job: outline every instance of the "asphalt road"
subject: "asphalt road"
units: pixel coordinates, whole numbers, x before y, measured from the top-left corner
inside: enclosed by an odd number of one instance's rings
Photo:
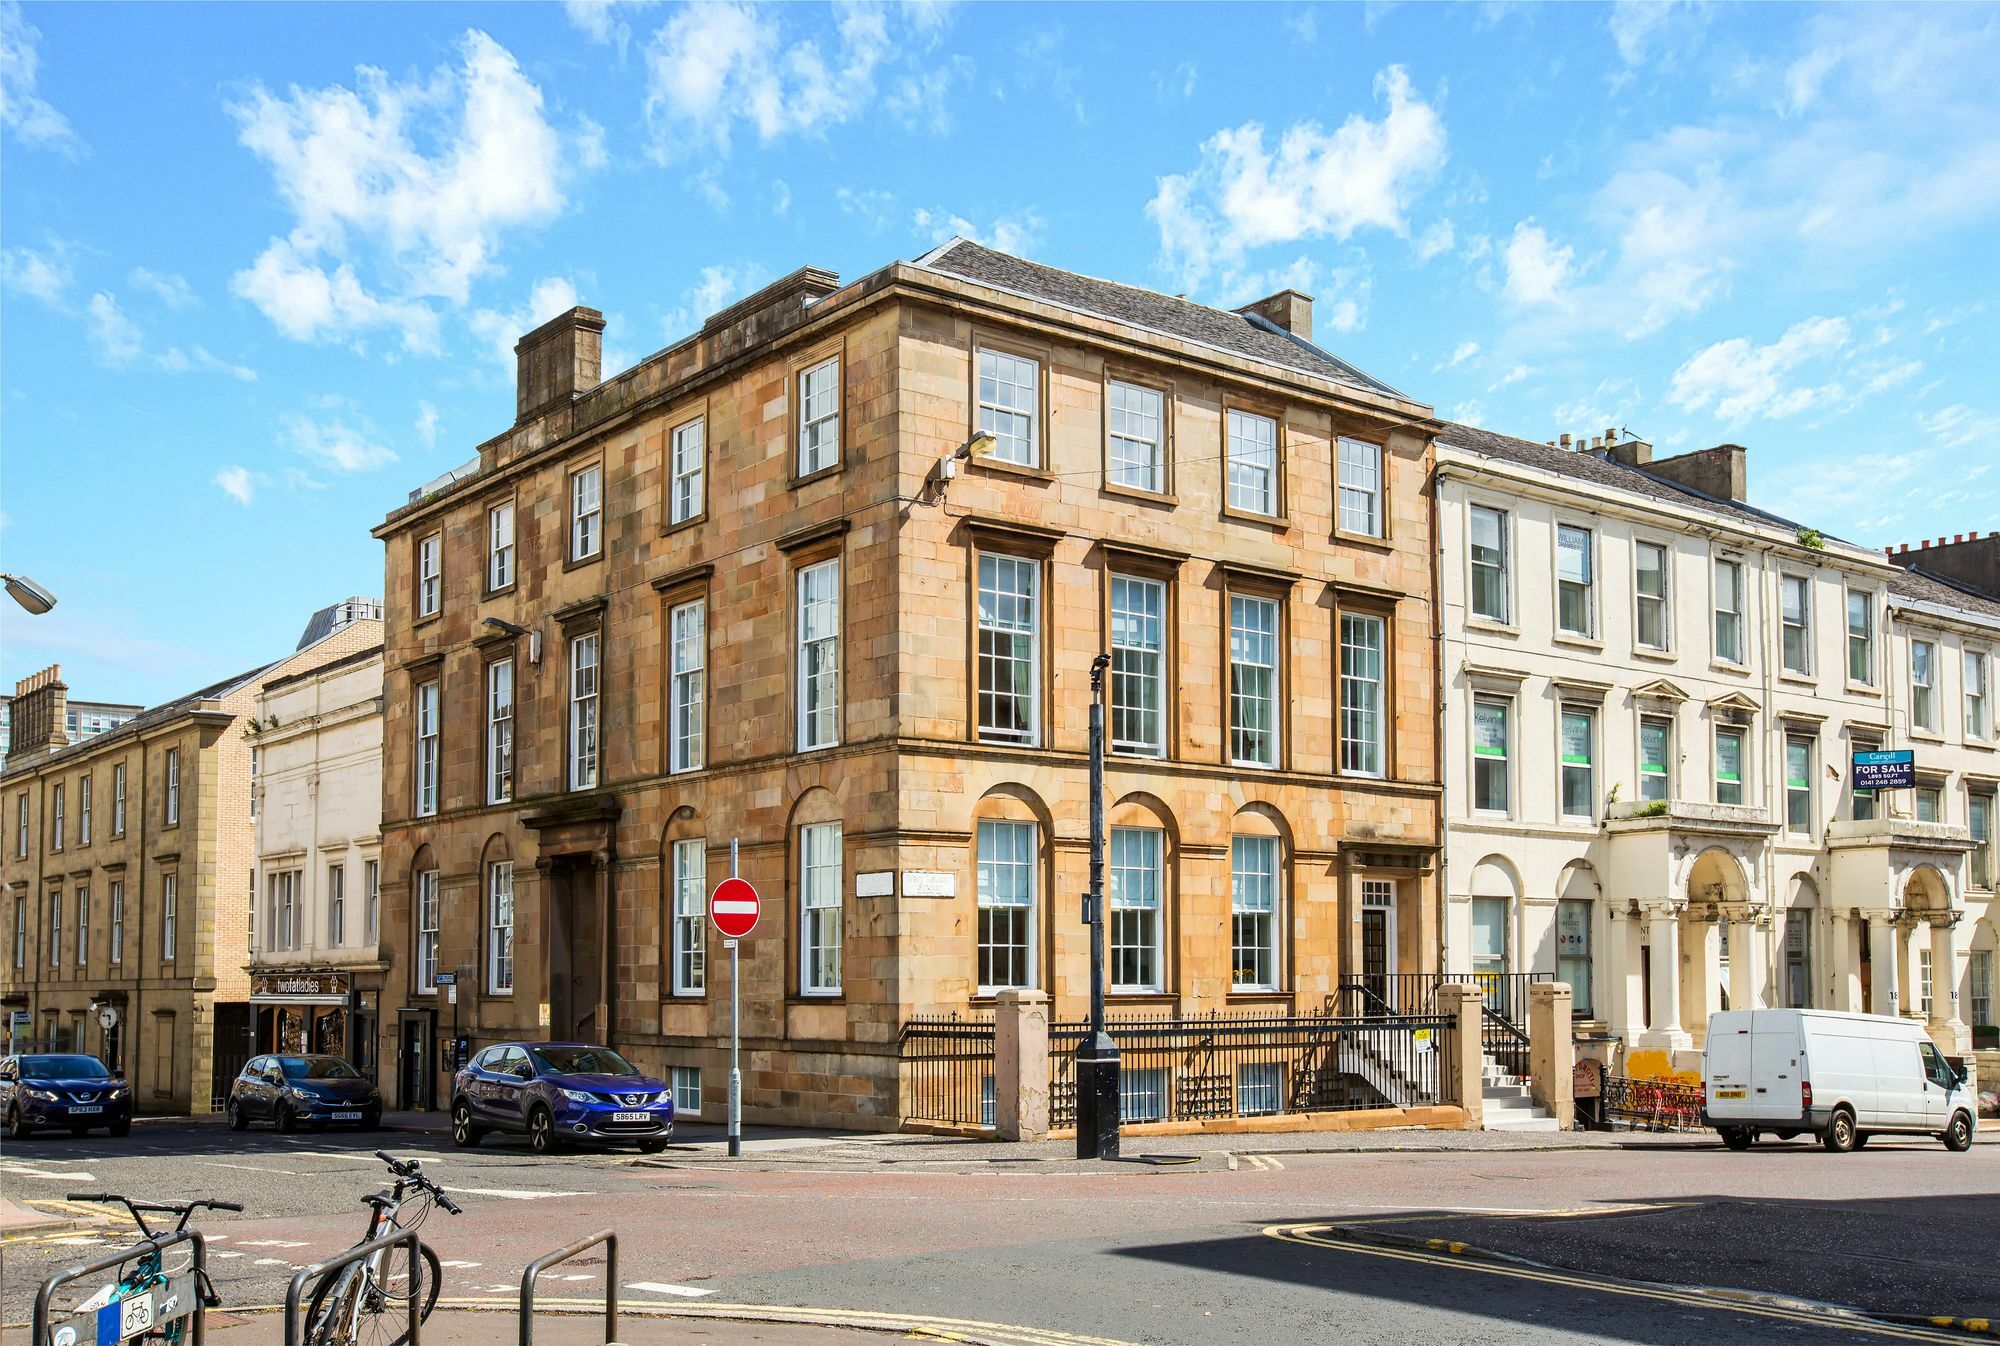
[[[1043,1346],[1133,1342],[1225,1346],[1324,1341],[1330,1334],[1373,1342],[1855,1342],[1964,1339],[1755,1301],[1727,1305],[1688,1287],[1733,1286],[1904,1313],[1964,1315],[1995,1308],[1990,1257],[2000,1226],[2000,1145],[1953,1156],[1934,1145],[1877,1146],[1839,1157],[1802,1147],[1573,1149],[1545,1152],[1231,1153],[1214,1137],[1193,1165],[1026,1163],[1012,1147],[833,1139],[731,1160],[709,1152],[566,1155],[543,1162],[504,1142],[460,1152],[438,1135],[232,1133],[212,1124],[150,1123],[123,1140],[50,1138],[12,1146],[0,1158],[0,1190],[49,1210],[69,1191],[110,1190],[170,1199],[202,1195],[244,1202],[246,1214],[209,1218],[216,1281],[229,1305],[277,1303],[293,1270],[350,1245],[366,1222],[360,1196],[383,1185],[374,1147],[419,1157],[467,1210],[459,1219],[433,1213],[423,1231],[446,1264],[446,1299],[510,1298],[527,1261],[601,1226],[618,1228],[625,1300],[706,1311],[737,1303],[871,1313],[882,1326],[930,1326]],[[64,1236],[7,1244],[0,1316],[20,1323],[42,1275],[111,1247],[122,1230],[98,1213],[75,1211],[85,1226]],[[543,1291],[557,1297],[601,1297],[606,1267],[595,1253],[552,1274]],[[1424,1238],[1473,1241],[1544,1265],[1486,1261],[1421,1246]]]

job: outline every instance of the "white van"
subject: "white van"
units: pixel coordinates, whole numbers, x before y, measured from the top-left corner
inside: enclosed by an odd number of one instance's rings
[[[1798,1009],[1761,1009],[1717,1012],[1710,1018],[1704,1057],[1704,1125],[1714,1126],[1730,1149],[1746,1149],[1765,1131],[1783,1140],[1811,1131],[1834,1153],[1859,1148],[1876,1134],[1924,1134],[1937,1136],[1950,1150],[1963,1151],[1971,1145],[1976,1125],[1977,1103],[1960,1071],[1944,1058],[1916,1021],[1884,1016]]]

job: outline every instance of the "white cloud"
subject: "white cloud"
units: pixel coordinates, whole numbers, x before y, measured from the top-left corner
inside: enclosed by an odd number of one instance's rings
[[[1808,362],[1833,355],[1847,346],[1852,332],[1844,318],[1813,317],[1793,325],[1776,341],[1760,347],[1746,338],[1735,338],[1714,344],[1696,353],[1673,373],[1668,400],[1692,412],[1713,407],[1716,416],[1737,424],[1753,418],[1784,419],[1843,398],[1845,392],[1837,382],[1815,386],[1792,383],[1791,376]]]
[[[1953,404],[1932,413],[1919,414],[1918,423],[1941,447],[1949,449],[1963,448],[1976,443],[1991,445],[2000,439],[2000,417],[1981,414],[1962,404]]]
[[[935,211],[921,208],[914,212],[912,222],[915,233],[939,244],[957,235],[1001,252],[1024,257],[1039,244],[1045,224],[1043,217],[1032,208],[996,217],[989,226],[983,227],[962,216],[942,210]]]
[[[415,428],[419,438],[427,449],[435,448],[437,442],[440,417],[437,408],[428,400],[418,402],[418,413],[415,423]]]
[[[892,193],[878,189],[857,190],[843,186],[835,189],[835,200],[842,213],[854,216],[861,220],[871,233],[880,233],[889,223],[896,202]]]
[[[1323,238],[1342,241],[1369,227],[1406,235],[1408,207],[1446,162],[1446,131],[1437,109],[1415,92],[1403,67],[1391,65],[1376,76],[1373,90],[1385,109],[1378,120],[1356,113],[1330,133],[1315,121],[1295,123],[1267,148],[1264,127],[1254,121],[1216,133],[1201,146],[1201,164],[1187,173],[1162,177],[1146,211],[1160,230],[1161,266],[1190,290],[1197,289],[1214,273],[1242,269],[1246,254],[1257,247]]]
[[[1530,220],[1518,224],[1502,251],[1505,273],[1504,296],[1512,302],[1523,307],[1546,305],[1565,307],[1569,302],[1569,289],[1575,277],[1575,252],[1573,246],[1555,244],[1542,228]]]
[[[419,81],[397,82],[377,68],[359,67],[353,87],[290,88],[281,98],[260,86],[232,108],[242,143],[267,165],[297,224],[233,279],[233,290],[262,309],[286,336],[299,340],[353,339],[378,326],[399,330],[406,350],[435,350],[438,322],[431,300],[462,307],[475,281],[494,272],[505,233],[554,220],[566,206],[565,183],[577,167],[602,160],[601,132],[590,122],[566,136],[545,116],[543,95],[508,51],[484,33],[472,29],[459,42],[459,63]]]
[[[565,15],[570,24],[592,41],[601,44],[616,44],[622,61],[632,33],[623,16],[652,7],[658,0],[564,0]]]
[[[1453,407],[1449,414],[1451,420],[1474,427],[1484,427],[1487,410],[1484,404],[1475,399],[1462,402]]]
[[[65,115],[37,94],[40,62],[38,47],[41,32],[28,23],[19,5],[11,0],[0,3],[0,121],[22,145],[54,150],[76,159],[86,148]]]
[[[253,503],[258,482],[254,475],[246,468],[241,466],[230,466],[219,470],[213,479],[213,483],[242,506],[248,507]]]
[[[331,470],[350,473],[376,469],[397,460],[395,452],[375,439],[364,417],[358,430],[339,418],[317,421],[300,414],[288,414],[282,418],[285,440],[294,451],[311,461]]]
[[[668,341],[677,340],[697,330],[710,316],[765,284],[770,277],[764,267],[754,262],[746,262],[736,266],[712,265],[701,268],[697,282],[685,293],[682,305],[668,315],[663,323]]]
[[[816,134],[854,119],[876,105],[878,79],[905,57],[912,57],[906,77],[893,87],[888,98],[896,115],[937,125],[957,64],[929,56],[927,40],[945,20],[942,9],[860,3],[834,8],[832,25],[800,35],[810,12],[803,7],[760,7],[725,1],[684,5],[656,32],[645,53],[649,81],[645,112],[655,157],[664,161],[704,148],[726,154],[738,125],[749,127],[764,144],[793,134]]]
[[[1528,365],[1516,363],[1488,388],[1489,393],[1498,391],[1526,379],[1538,371]]]
[[[151,293],[170,309],[181,310],[195,305],[198,301],[188,282],[177,274],[156,272],[144,267],[136,267],[129,273],[128,284]]]
[[[47,251],[24,247],[0,250],[0,283],[10,290],[25,294],[52,306],[60,304],[73,277],[66,244],[53,243]]]
[[[1419,261],[1427,261],[1452,249],[1456,243],[1455,229],[1451,220],[1438,220],[1425,229],[1417,238],[1415,246]]]
[[[255,370],[247,366],[225,360],[216,356],[199,344],[185,351],[178,347],[170,347],[153,358],[158,367],[168,372],[180,373],[201,370],[222,373],[243,382],[254,382],[258,377]]]
[[[1437,369],[1456,368],[1479,355],[1481,348],[1477,341],[1468,340],[1459,344],[1444,363],[1436,367]]]
[[[515,378],[517,367],[515,345],[522,336],[581,302],[574,284],[565,277],[545,277],[535,282],[524,305],[508,311],[485,308],[476,310],[468,317],[468,326],[486,347],[509,380]]]
[[[1621,60],[1628,66],[1640,66],[1660,53],[1669,30],[1676,22],[1689,16],[1702,16],[1708,7],[1697,0],[1618,0],[1611,10],[1607,25]]]
[[[973,61],[962,55],[955,55],[897,76],[883,101],[885,108],[908,128],[926,130],[937,136],[947,135],[954,129],[957,100],[953,90],[970,82],[973,71]]]
[[[94,294],[87,305],[88,332],[92,344],[105,363],[120,366],[131,364],[142,353],[143,343],[139,329],[123,311],[112,294],[100,291]]]

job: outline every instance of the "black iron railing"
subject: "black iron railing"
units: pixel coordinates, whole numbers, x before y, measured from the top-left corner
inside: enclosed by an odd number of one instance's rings
[[[1612,1076],[1604,1079],[1601,1106],[1602,1115],[1610,1125],[1650,1131],[1702,1130],[1703,1090],[1701,1086],[1672,1081]]]
[[[954,1016],[916,1016],[904,1023],[899,1044],[903,1082],[903,1114],[904,1120],[956,1126],[989,1127],[994,1125],[994,1079],[995,1027],[991,1017],[964,1019]]]
[[[607,1229],[581,1239],[535,1260],[525,1270],[520,1284],[518,1318],[518,1346],[534,1346],[536,1284],[540,1273],[577,1257],[595,1246],[605,1246],[604,1342],[609,1346],[615,1346],[618,1336],[619,1302],[619,1241],[615,1231]]]
[[[1342,978],[1335,996],[1328,999],[1344,1016],[1375,1017],[1436,1014],[1438,987],[1448,983],[1472,983],[1483,991],[1482,1050],[1506,1074],[1522,1080],[1530,1075],[1530,1048],[1527,1023],[1532,984],[1551,981],[1551,974],[1478,972],[1461,974],[1411,973],[1365,975]]]
[[[1121,1120],[1127,1124],[1456,1103],[1456,1023],[1439,1014],[1349,1018],[1329,1014],[1294,1016],[1217,1016],[1197,1019],[1114,1019],[1107,1028],[1120,1050]],[[1087,1023],[1058,1021],[1050,1024],[1051,1126],[1061,1128],[1075,1125],[1075,1055],[1090,1030]]]

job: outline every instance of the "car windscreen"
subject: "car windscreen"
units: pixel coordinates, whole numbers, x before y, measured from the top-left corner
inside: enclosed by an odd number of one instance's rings
[[[560,1074],[589,1074],[638,1077],[640,1072],[612,1049],[601,1047],[544,1046],[531,1048],[530,1052],[541,1069]]]
[[[340,1058],[314,1056],[310,1057],[286,1057],[278,1058],[282,1071],[287,1079],[341,1079],[356,1078],[357,1072]]]
[[[59,1080],[105,1079],[109,1073],[96,1057],[81,1055],[23,1056],[20,1065],[20,1076],[24,1079]]]

